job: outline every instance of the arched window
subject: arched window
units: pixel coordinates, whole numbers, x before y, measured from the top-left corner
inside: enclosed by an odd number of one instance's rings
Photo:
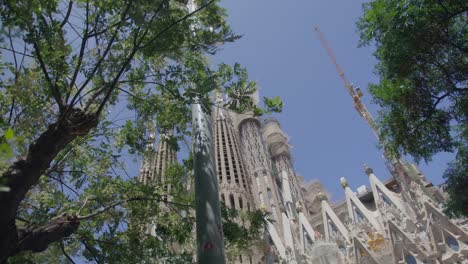
[[[240,196],[239,198],[239,208],[242,209],[243,209],[243,200]]]
[[[260,203],[263,207],[265,205],[264,200],[263,194],[261,191],[259,194]]]
[[[344,256],[346,256],[346,250],[345,246],[341,245],[340,244],[339,249]]]
[[[276,207],[273,205],[271,206],[272,210],[272,215],[275,220],[279,219],[277,217]]]
[[[384,193],[380,192],[378,192],[379,195],[382,200],[385,204],[389,206],[393,206],[393,204],[390,200]]]
[[[230,204],[230,208],[234,208],[233,209],[235,208],[235,204],[234,195],[232,194],[229,195]]]
[[[413,255],[409,254],[405,256],[405,262],[408,264],[417,264],[416,258]]]
[[[259,187],[261,186],[260,179],[258,175],[258,173],[254,173],[254,174],[258,188]]]
[[[446,245],[452,250],[456,252],[458,252],[460,248],[458,243],[456,239],[452,236],[451,235],[447,235],[445,241],[446,239]]]
[[[273,197],[272,192],[270,188],[267,188],[267,195],[270,202],[271,202]]]
[[[361,223],[361,222],[365,221],[365,217],[364,216],[359,209],[355,206],[353,206],[353,210],[355,214],[355,222],[357,223]]]

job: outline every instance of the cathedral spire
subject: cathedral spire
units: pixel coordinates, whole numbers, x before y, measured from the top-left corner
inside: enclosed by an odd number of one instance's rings
[[[147,184],[153,183],[154,184],[163,184],[164,191],[168,194],[171,190],[171,187],[168,181],[165,171],[170,165],[176,163],[176,151],[171,141],[173,134],[173,130],[169,130],[160,133],[155,151],[156,126],[154,122],[149,122],[147,126],[148,136],[148,141],[139,175],[139,179],[142,183]]]
[[[143,158],[142,164],[139,173],[139,178],[138,176],[139,181],[145,184],[148,184],[150,180],[153,176],[154,171],[153,164],[154,158],[154,154],[155,134],[156,126],[153,122],[149,122],[147,125],[148,137],[148,141],[145,152]]]

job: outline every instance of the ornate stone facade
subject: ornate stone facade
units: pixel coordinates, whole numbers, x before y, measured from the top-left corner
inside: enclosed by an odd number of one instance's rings
[[[220,192],[220,200],[229,208],[240,210],[249,210],[260,209],[270,213],[265,239],[271,250],[265,253],[258,251],[254,256],[242,255],[229,261],[235,263],[310,263],[316,264],[335,263],[406,263],[410,264],[435,263],[468,263],[468,244],[467,221],[462,219],[454,220],[448,219],[441,210],[444,195],[435,187],[430,184],[416,166],[400,160],[396,164],[399,170],[391,171],[395,177],[384,183],[378,179],[370,167],[364,169],[369,179],[370,189],[355,193],[343,177],[340,181],[346,198],[343,202],[331,204],[327,199],[326,192],[319,182],[305,184],[294,170],[288,136],[282,129],[278,121],[271,119],[261,121],[250,113],[238,114],[223,109],[223,96],[219,93],[215,95],[216,104],[212,112],[216,163]],[[164,179],[158,176],[170,162],[175,162],[175,155],[163,141],[152,159],[148,154],[143,163],[140,175],[142,181]],[[154,134],[150,134],[150,139],[154,140]],[[395,171],[405,175],[397,175]]]
[[[271,119],[261,121],[250,113],[238,114],[222,109],[223,97],[217,93],[214,115],[215,145],[221,199],[229,207],[241,209],[237,204],[237,198],[247,199],[252,198],[253,204],[248,207],[265,210],[271,214],[271,220],[268,225],[266,239],[271,245],[272,249],[269,255],[254,257],[255,263],[382,263],[467,263],[468,245],[467,222],[450,220],[441,211],[443,196],[439,190],[431,185],[415,165],[399,160],[393,166],[401,166],[395,172],[404,174],[383,184],[368,166],[364,172],[369,176],[370,190],[361,191],[358,195],[349,187],[345,178],[341,179],[346,199],[342,203],[330,204],[320,191],[325,192],[319,183],[306,184],[295,174],[287,134],[283,131],[278,121]],[[234,193],[234,205],[225,198]],[[403,188],[399,179],[406,179],[407,188]],[[248,259],[241,262],[238,258],[235,263],[254,263]],[[238,176],[232,175],[233,170],[237,171]],[[242,183],[247,182],[247,188]]]

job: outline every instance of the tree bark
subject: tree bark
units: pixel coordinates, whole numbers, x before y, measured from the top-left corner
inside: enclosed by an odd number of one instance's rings
[[[24,229],[17,229],[18,237],[18,241],[16,245],[16,248],[13,252],[13,254],[23,251],[30,250],[34,252],[39,252],[43,251],[47,248],[49,244],[60,240],[74,233],[79,227],[80,221],[77,216],[71,215],[65,215],[53,219],[46,223],[42,225],[36,225],[30,226]]]
[[[57,218],[42,226],[37,227],[33,227],[27,230],[18,230],[15,223],[18,206],[32,186],[37,184],[40,176],[49,168],[51,163],[60,151],[64,149],[71,141],[80,136],[88,134],[91,129],[96,127],[98,123],[98,117],[93,113],[87,113],[80,109],[72,108],[60,114],[57,121],[49,126],[29,147],[26,157],[18,160],[12,164],[2,176],[6,181],[6,186],[10,187],[10,192],[0,192],[0,207],[2,212],[0,215],[0,262],[22,250],[31,250],[36,251],[45,249],[47,245],[71,234],[79,226],[79,220],[68,219],[67,221],[61,221],[57,222]],[[42,243],[42,246],[35,246],[35,243]]]

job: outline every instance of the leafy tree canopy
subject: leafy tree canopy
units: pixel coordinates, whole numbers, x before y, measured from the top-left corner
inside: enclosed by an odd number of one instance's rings
[[[357,24],[361,37],[361,45],[375,44],[377,48],[375,55],[378,60],[376,70],[381,79],[379,84],[371,84],[369,89],[376,103],[382,107],[379,117],[381,136],[386,145],[387,150],[398,156],[402,154],[411,154],[417,161],[421,160],[430,161],[434,153],[457,151],[456,160],[450,164],[445,176],[448,184],[447,188],[450,198],[447,213],[468,216],[467,200],[464,190],[468,190],[468,175],[466,171],[468,160],[466,156],[468,149],[468,88],[467,84],[468,68],[467,63],[468,5],[467,1],[457,0],[442,1],[438,0],[375,0],[363,5],[364,13]]]
[[[225,11],[214,1],[197,1],[197,9],[190,14],[183,1],[157,0],[62,1],[58,0],[7,0],[0,2],[0,46],[3,58],[0,68],[0,174],[0,262],[7,260],[12,263],[73,261],[74,255],[98,263],[152,262],[156,259],[185,264],[192,257],[190,249],[171,250],[168,245],[190,243],[193,220],[189,212],[194,198],[186,192],[182,180],[190,177],[190,161],[177,165],[167,171],[168,178],[174,179],[173,202],[164,201],[161,197],[168,194],[158,185],[142,185],[126,172],[128,160],[141,155],[149,141],[145,136],[148,122],[156,122],[159,130],[175,129],[176,133],[172,142],[176,144],[190,135],[190,104],[197,101],[208,111],[211,105],[209,93],[218,88],[229,94],[232,101],[226,103],[226,107],[239,111],[251,110],[257,113],[281,110],[281,100],[271,99],[263,110],[256,107],[250,96],[255,90],[255,85],[248,80],[247,71],[239,65],[211,67],[205,58],[205,54],[215,54],[221,44],[238,39],[225,20]],[[157,236],[149,236],[141,228],[150,219],[157,219]]]

